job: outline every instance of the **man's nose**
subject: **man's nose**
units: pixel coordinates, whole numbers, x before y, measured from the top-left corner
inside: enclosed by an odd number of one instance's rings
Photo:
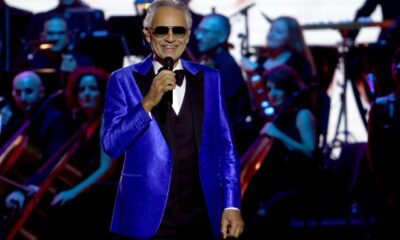
[[[27,94],[24,92],[22,92],[20,96],[20,99],[24,101],[27,99]]]
[[[169,30],[167,35],[166,38],[167,41],[171,42],[175,40],[175,37],[172,31],[173,30]]]

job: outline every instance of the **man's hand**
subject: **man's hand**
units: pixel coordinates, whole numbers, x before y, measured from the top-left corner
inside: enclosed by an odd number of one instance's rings
[[[221,232],[223,236],[223,239],[226,239],[228,237],[233,237],[238,238],[243,231],[244,223],[241,217],[240,211],[233,209],[225,209],[222,216],[221,228]]]
[[[25,201],[25,196],[22,192],[18,191],[14,191],[7,196],[5,200],[6,206],[9,208],[21,210],[23,206]]]
[[[75,198],[77,198],[76,197],[78,193],[74,189],[70,189],[70,190],[63,191],[57,194],[53,199],[51,203],[51,206],[59,205],[61,206],[65,204],[67,202]]]
[[[151,86],[150,90],[144,98],[142,102],[143,108],[148,112],[150,112],[154,106],[155,107],[161,101],[162,97],[167,91],[172,90],[175,88],[176,84],[175,74],[171,71],[166,70],[162,70],[154,79]]]
[[[75,58],[72,54],[63,54],[62,56],[62,60],[60,68],[60,70],[64,72],[68,72],[70,73],[74,71],[77,67],[77,62]]]

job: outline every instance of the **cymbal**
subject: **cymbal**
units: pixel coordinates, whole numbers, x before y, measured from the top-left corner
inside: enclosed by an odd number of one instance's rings
[[[386,21],[376,22],[359,22],[355,21],[343,22],[338,22],[334,23],[330,22],[326,23],[308,24],[302,25],[303,30],[314,30],[327,29],[342,30],[346,30],[359,29],[365,27],[377,27],[388,28],[392,26],[395,22],[395,20],[384,20]]]

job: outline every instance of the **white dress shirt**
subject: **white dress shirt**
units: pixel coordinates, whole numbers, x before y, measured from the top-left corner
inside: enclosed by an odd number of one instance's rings
[[[172,91],[172,107],[176,114],[178,116],[183,102],[186,88],[186,77],[184,77],[183,81],[181,86],[176,85],[176,86]],[[154,72],[157,74],[159,70],[163,67],[159,62],[155,61],[153,61],[153,64]],[[173,69],[173,71],[178,70],[183,70],[183,68],[180,60],[178,60],[178,64]]]

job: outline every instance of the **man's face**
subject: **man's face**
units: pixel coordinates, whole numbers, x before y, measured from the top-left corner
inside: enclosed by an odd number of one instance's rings
[[[188,42],[189,41],[190,31],[188,28],[184,12],[180,10],[169,7],[160,7],[155,13],[152,21],[151,28],[145,28],[143,31],[145,35],[146,39],[150,44],[155,56],[155,60],[162,62],[165,57],[172,57],[175,63],[180,57],[185,49]],[[157,34],[157,27],[169,27],[167,34]],[[186,33],[182,34],[182,28],[186,29]],[[173,31],[177,31],[175,32],[179,34],[174,34]]]
[[[200,51],[203,52],[207,51],[217,46],[225,41],[226,36],[224,36],[224,31],[219,19],[218,18],[210,17],[205,17],[201,22],[195,32],[196,39],[198,40],[198,46]]]
[[[69,42],[69,39],[67,33],[67,26],[64,20],[60,18],[55,18],[48,20],[44,25],[44,41],[48,41],[53,43],[53,47],[50,49],[55,52],[59,52],[63,50]]]
[[[44,96],[44,89],[41,82],[40,78],[36,75],[28,73],[24,73],[19,75],[14,79],[13,84],[13,95],[14,101],[18,109],[24,112],[30,112],[41,100]]]

